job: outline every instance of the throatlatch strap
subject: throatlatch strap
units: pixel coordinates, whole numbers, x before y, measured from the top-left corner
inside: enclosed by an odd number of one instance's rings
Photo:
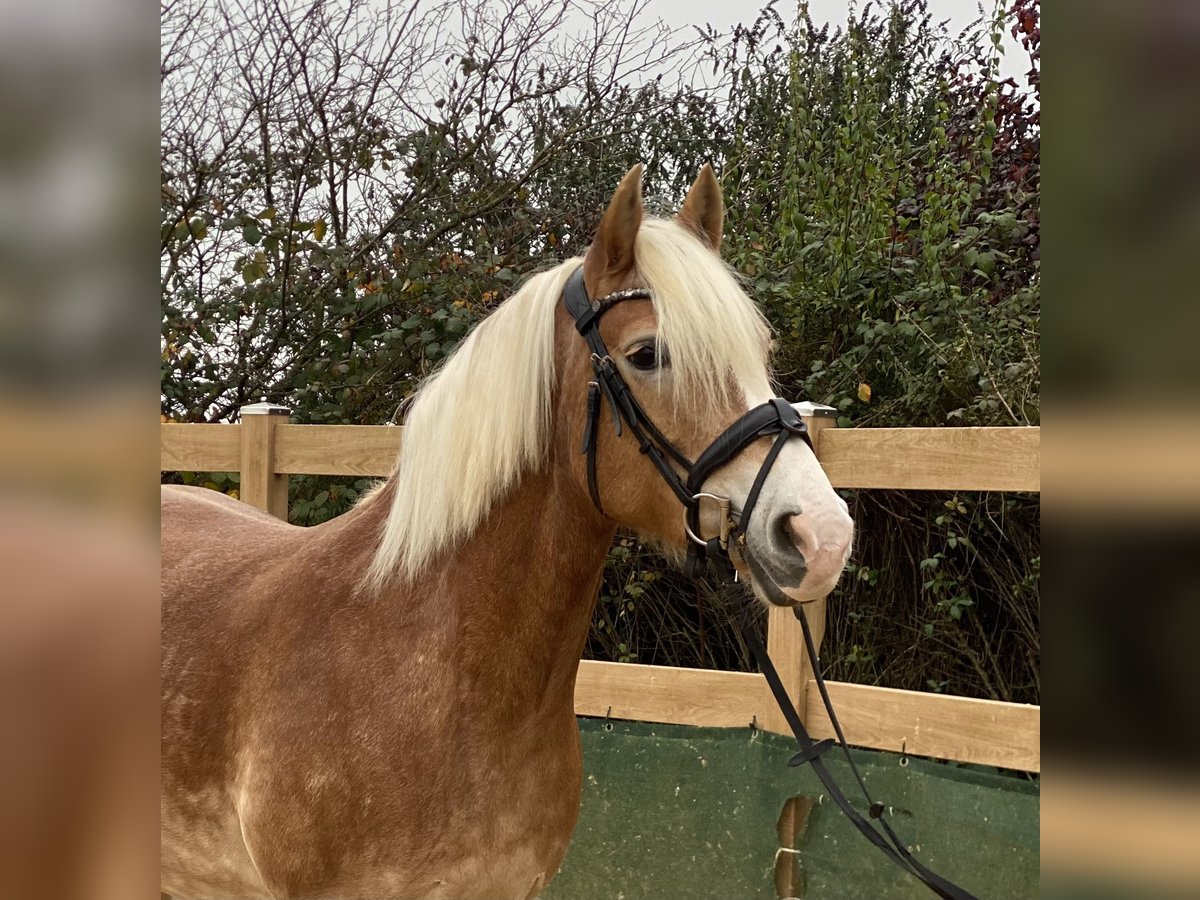
[[[586,455],[587,478],[589,491],[592,500],[597,510],[603,513],[602,507],[599,495],[596,474],[596,436],[600,407],[600,388],[598,383],[590,382],[588,391],[586,413],[586,422],[582,448],[581,452]]]

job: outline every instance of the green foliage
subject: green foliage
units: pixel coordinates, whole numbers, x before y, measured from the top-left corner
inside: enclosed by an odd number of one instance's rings
[[[740,623],[764,618],[756,604],[748,604],[742,586],[712,585],[686,580],[677,569],[665,564],[657,552],[641,545],[634,536],[620,534],[609,552],[586,655],[591,658],[728,669],[744,669],[753,666],[753,659],[741,640]]]
[[[830,403],[843,412],[844,424],[1031,424],[1038,417],[1038,267],[1021,256],[1030,226],[1012,205],[993,210],[980,202],[993,174],[985,160],[995,135],[995,67],[989,58],[974,74],[986,87],[969,97],[955,87],[959,62],[943,54],[945,41],[917,3],[877,15],[868,10],[835,35],[815,28],[805,13],[790,27],[769,11],[752,27],[737,33],[723,61],[734,86],[732,140],[723,176],[732,217],[730,260],[746,275],[778,330],[777,366],[785,393]]]

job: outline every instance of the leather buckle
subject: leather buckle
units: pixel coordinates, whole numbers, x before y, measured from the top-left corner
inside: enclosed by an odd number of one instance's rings
[[[768,402],[775,408],[780,425],[785,430],[793,434],[805,435],[808,429],[802,418],[791,405],[781,398],[773,398]]]

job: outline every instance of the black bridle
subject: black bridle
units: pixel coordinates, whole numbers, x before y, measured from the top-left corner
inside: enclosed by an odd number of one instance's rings
[[[564,291],[564,304],[589,348],[595,379],[589,383],[582,451],[586,456],[588,488],[594,507],[603,514],[596,472],[596,450],[602,395],[607,401],[618,438],[625,426],[683,506],[685,531],[689,540],[685,574],[698,578],[706,560],[712,562],[720,578],[727,580],[737,577],[728,553],[730,539],[744,546],[749,520],[768,475],[787,441],[796,436],[813,446],[799,413],[785,400],[775,397],[747,411],[725,430],[692,462],[665,437],[643,410],[609,354],[599,332],[599,321],[606,311],[626,300],[652,300],[651,292],[639,289],[617,292],[595,300],[588,297],[581,265],[570,277]],[[813,740],[807,732],[764,647],[750,628],[743,626],[743,634],[801,748],[788,762],[789,767],[809,763],[839,808],[876,847],[946,900],[977,900],[971,894],[931,870],[913,856],[884,817],[885,805],[873,800],[852,757],[841,726],[830,701],[811,631],[802,607],[792,608],[801,625],[814,678],[838,740]],[[734,513],[730,499],[702,490],[708,478],[760,437],[776,436],[740,511]],[[840,746],[867,802],[869,815],[865,818],[845,796],[820,757],[834,746]],[[701,500],[713,500],[720,509],[719,535],[707,540],[700,535]],[[878,820],[882,832],[871,823]]]
[[[596,448],[602,395],[608,402],[617,436],[621,436],[623,422],[638,442],[641,453],[647,456],[683,506],[685,530],[690,540],[685,571],[692,577],[698,576],[705,560],[711,560],[723,578],[735,577],[728,551],[730,539],[744,542],[751,514],[770,471],[788,439],[799,437],[812,447],[806,426],[797,411],[785,400],[775,397],[751,409],[729,426],[692,462],[666,438],[640,406],[608,352],[599,332],[599,321],[605,312],[623,301],[653,299],[646,290],[621,291],[595,300],[588,298],[581,266],[572,275],[565,286],[564,303],[589,348],[595,380],[589,383],[586,423],[581,451],[586,455],[588,487],[595,509],[603,512],[596,475]],[[760,437],[778,435],[740,511],[731,510],[731,499],[703,491],[708,478]],[[713,500],[720,509],[719,535],[707,540],[700,536],[701,501]]]

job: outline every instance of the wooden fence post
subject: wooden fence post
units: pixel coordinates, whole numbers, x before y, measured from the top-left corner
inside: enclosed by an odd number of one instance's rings
[[[281,422],[286,422],[291,409],[264,401],[244,406],[240,410],[241,424],[240,475],[239,496],[241,500],[286,521],[288,514],[288,475],[275,473],[274,456],[275,428]]]
[[[790,608],[772,606],[769,611],[767,629],[767,650],[779,674],[801,717],[805,717],[807,700],[807,686],[811,676],[808,658],[801,627]],[[837,413],[833,407],[804,402],[794,404],[808,427],[811,440],[820,459],[820,435],[825,428],[836,427]],[[826,621],[826,600],[806,604],[805,611],[818,651],[824,634]],[[769,718],[764,724],[766,729],[778,733],[790,734],[791,730],[780,712],[771,704]]]

